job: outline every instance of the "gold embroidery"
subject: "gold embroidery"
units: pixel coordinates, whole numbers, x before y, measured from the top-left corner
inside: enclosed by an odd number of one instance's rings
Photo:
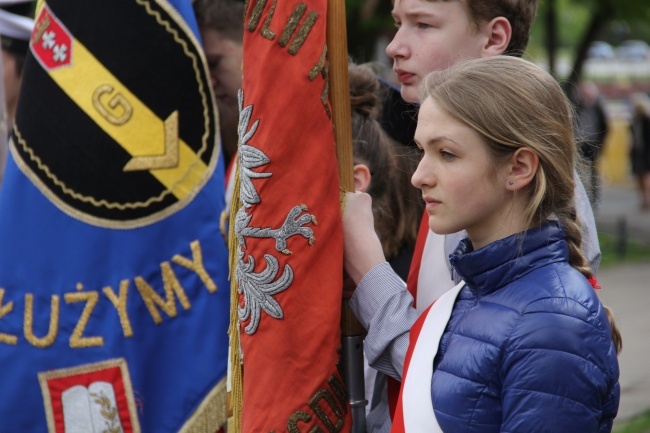
[[[266,19],[264,23],[260,32],[263,37],[269,40],[273,40],[277,34],[269,28],[271,20],[272,20],[275,10],[277,4],[277,0],[273,0],[273,2]]]
[[[321,55],[318,61],[314,67],[309,71],[308,76],[309,80],[312,81],[316,79],[319,74],[323,74],[325,77],[324,69],[325,71],[326,65],[327,45],[324,45]]]
[[[211,122],[216,122],[215,116],[209,116],[211,96],[203,81],[205,59],[199,41],[192,36],[192,30],[186,25],[184,20],[174,7],[164,2],[154,2],[173,18],[174,26],[170,25],[170,20],[152,8],[150,0],[136,0],[136,3],[143,7],[148,14],[155,18],[159,26],[172,36],[176,44],[181,47],[186,57],[191,60],[198,89],[201,98],[204,132],[201,137],[201,146],[195,153],[196,157],[193,164],[200,165],[203,154],[213,148],[213,142],[209,140]],[[103,227],[116,228],[136,228],[164,218],[185,207],[211,177],[216,167],[220,151],[219,145],[214,149],[207,171],[203,177],[187,195],[187,199],[178,202],[153,216],[129,221],[116,221],[90,216],[61,201],[29,167],[15,148],[11,145],[10,150],[16,163],[23,173],[36,185],[38,189],[60,209],[66,213],[80,220]],[[151,197],[145,201],[118,203],[78,193],[59,179],[24,140],[17,129],[14,129],[18,138],[17,142],[30,160],[34,162],[44,175],[65,194],[84,203],[97,207],[105,207],[111,209],[130,209],[145,208],[154,203],[162,202],[172,195],[175,187],[183,183],[187,177],[192,175],[191,169],[173,186],[162,191],[158,196]],[[46,5],[43,0],[37,2],[37,13]],[[177,30],[177,25],[183,30],[188,40],[183,39]],[[194,46],[195,52],[189,48]]]
[[[309,400],[309,406],[314,412],[320,420],[326,427],[328,431],[332,433],[339,432],[343,426],[344,422],[344,416],[336,401],[330,392],[325,389],[321,389]],[[336,424],[333,424],[331,420],[320,405],[319,402],[324,400],[337,417]]]
[[[108,286],[103,289],[103,292],[113,304],[118,314],[125,338],[131,337],[133,333],[127,311],[127,305],[128,289],[130,281],[126,279],[120,282],[119,297],[116,296],[112,288]]]
[[[281,36],[278,42],[281,47],[285,47],[289,42],[307,8],[306,3],[299,3],[292,12],[284,28]],[[315,11],[311,11],[300,28],[296,37],[288,50],[290,54],[296,55],[312,29],[319,14]],[[246,29],[252,32],[256,30],[258,26],[267,3],[267,0],[256,0],[250,14],[249,20],[246,24]],[[272,40],[276,37],[276,33],[270,29],[270,25],[273,18],[277,3],[277,0],[273,0],[272,4],[260,32],[261,35],[268,40]],[[246,12],[249,8],[250,0],[246,0],[244,6]]]
[[[168,116],[164,122],[165,152],[161,155],[151,155],[135,156],[130,159],[122,170],[126,172],[133,171],[145,171],[157,169],[167,169],[177,167],[179,163],[179,156],[178,117],[179,115],[177,109]]]
[[[254,31],[257,27],[267,0],[256,0],[250,18],[246,27],[250,31]]]
[[[99,293],[95,291],[90,292],[72,293],[64,293],[64,298],[67,304],[82,302],[86,302],[79,320],[70,337],[69,342],[71,348],[78,348],[100,346],[104,346],[104,341],[102,337],[83,337],[83,332],[84,332],[91,315],[99,299]]]
[[[57,336],[58,331],[60,304],[59,295],[52,295],[51,300],[51,305],[49,327],[47,335],[41,338],[37,337],[33,334],[33,294],[25,294],[25,300],[24,323],[24,334],[29,343],[38,348],[45,348],[53,344]]]
[[[312,417],[307,413],[303,411],[295,411],[289,418],[287,422],[287,430],[291,433],[302,433],[296,424],[300,421],[307,422],[311,421]],[[319,431],[318,427],[310,429],[310,433],[315,431]]]
[[[327,115],[331,120],[332,115],[329,104],[329,63],[325,68],[323,74],[325,80],[325,84],[322,92],[321,93],[321,102],[325,109]]]
[[[328,101],[329,85],[329,64],[326,60],[327,50],[327,45],[324,45],[322,53],[318,61],[315,66],[311,69],[308,75],[309,80],[311,81],[315,80],[320,72],[325,80],[325,85],[323,90],[321,94],[321,101],[326,111],[328,118],[332,118],[331,112]]]
[[[210,433],[215,432],[225,425],[227,420],[226,413],[226,397],[227,393],[226,386],[226,378],[223,378],[209,393],[203,400],[195,411],[180,429],[178,433]]]
[[[146,217],[130,221],[117,221],[94,217],[80,211],[64,202],[59,201],[58,196],[51,191],[40,178],[33,173],[16,149],[17,146],[10,146],[10,150],[17,165],[20,169],[38,188],[48,199],[64,212],[84,222],[110,228],[137,228],[166,217],[181,209],[189,202],[180,201],[160,212],[154,217]],[[161,202],[173,193],[171,189],[164,190],[158,196],[149,198],[145,201],[118,203],[80,194],[70,188],[55,175],[50,170],[26,143],[15,124],[13,131],[18,139],[18,143],[23,150],[38,167],[55,185],[59,186],[62,192],[81,202],[88,203],[96,207],[105,207],[109,209],[134,209],[150,207],[153,203]],[[201,183],[196,185],[194,194],[198,193],[210,177],[206,175]],[[216,163],[213,158],[209,170],[211,174],[214,169]],[[197,158],[196,163],[200,162]]]
[[[196,240],[190,243],[192,254],[192,261],[178,254],[173,256],[172,261],[195,272],[204,284],[210,293],[214,293],[218,290],[217,286],[208,274],[203,264],[203,259],[199,240]]]
[[[114,89],[110,84],[105,84],[98,87],[94,92],[92,97],[93,105],[98,112],[109,122],[115,125],[122,125],[129,121],[131,117],[133,109],[131,105],[119,92],[108,101],[107,108],[101,100],[101,97],[105,94],[113,93]],[[114,113],[115,109],[119,107],[121,108],[121,114],[117,117]],[[109,107],[113,112],[109,111]]]
[[[297,425],[300,422],[313,424],[308,433],[318,432],[323,433],[323,431],[318,425],[314,425],[316,421],[312,422],[314,414],[326,428],[329,433],[335,433],[341,431],[345,421],[344,416],[348,412],[347,403],[347,392],[344,385],[338,377],[331,375],[328,381],[331,390],[327,388],[318,389],[310,399],[307,404],[311,410],[312,414],[308,412],[301,410],[295,412],[287,419],[287,430],[291,433],[300,433],[304,429],[299,429]],[[336,416],[336,420],[330,419],[324,408],[320,403],[322,401],[326,402],[326,407],[330,408],[332,413]]]
[[[106,424],[107,430],[103,430],[103,433],[118,433],[122,432],[117,411],[117,407],[112,406],[110,399],[107,397],[103,391],[101,391],[100,394],[90,393],[90,396],[94,398],[94,402],[101,406],[100,414],[104,419]]]
[[[36,30],[34,33],[34,37],[32,38],[32,42],[34,45],[38,44],[42,37],[42,36],[47,29],[51,23],[50,20],[49,15],[45,15],[44,19],[40,22],[35,30]],[[38,16],[38,14],[35,15]]]
[[[307,6],[303,3],[299,3],[294,9],[290,16],[280,37],[278,43],[281,47],[285,47],[288,43],[299,22],[307,8]]]
[[[4,296],[5,290],[6,289],[0,288],[0,319],[8,314],[12,311],[14,306],[13,301],[11,301],[4,305],[2,304]],[[17,345],[17,336],[9,334],[4,333],[0,333],[0,343],[5,343],[11,345]]]
[[[228,239],[227,228],[227,223],[229,219],[229,209],[225,208],[222,212],[220,216],[220,220],[219,227],[220,225],[220,230],[224,239]]]
[[[318,17],[318,13],[314,11],[311,11],[301,26],[294,40],[287,51],[294,56],[298,54],[299,50],[304,43],[306,39],[314,25],[316,20]]]
[[[244,10],[243,17],[243,23],[241,24],[245,24],[246,16],[247,15],[250,4],[250,0],[245,0],[244,5],[243,12]]]
[[[334,394],[337,398],[341,407],[343,408],[343,412],[347,414],[347,408],[348,396],[347,391],[344,384],[340,379],[333,375],[329,377],[328,383],[332,389]]]
[[[181,304],[185,310],[190,309],[191,305],[183,289],[168,262],[162,262],[161,266],[163,282],[166,300],[163,300],[145,280],[139,276],[135,278],[136,288],[140,293],[145,304],[153,319],[155,324],[161,324],[162,318],[156,306],[157,305],[170,317],[176,317],[177,313],[175,298],[174,293],[178,297]]]
[[[235,277],[238,263],[237,253],[238,241],[234,230],[230,230],[228,239],[230,294],[230,322],[228,331],[229,339],[229,356],[228,373],[230,385],[228,395],[228,421],[227,430],[231,432],[242,432],[243,381],[243,371],[242,360],[240,356],[240,325],[237,306],[239,301],[238,288],[238,281]],[[241,196],[241,179],[239,168],[235,173],[233,194],[230,206],[230,215],[229,226],[234,228],[236,219],[237,211],[242,205]]]
[[[191,302],[172,268],[171,262],[164,262],[160,264],[162,281],[164,286],[164,296],[158,295],[141,276],[135,278],[136,285],[148,310],[157,324],[162,322],[161,309],[171,317],[177,317],[176,297],[186,311],[191,308]],[[100,291],[83,292],[83,284],[77,283],[75,292],[62,294],[67,305],[84,301],[86,303],[69,338],[70,348],[81,348],[104,345],[103,336],[84,337],[83,335],[91,317],[101,298]],[[48,334],[40,338],[34,335],[34,294],[26,294],[23,321],[24,334],[30,344],[40,348],[46,348],[53,344],[58,336],[61,314],[66,314],[66,310],[60,311],[60,295],[52,295]],[[124,337],[128,338],[134,335],[128,312],[128,296],[131,280],[123,279],[119,286],[119,294],[110,286],[106,286],[102,290],[117,312]],[[219,289],[205,268],[200,241],[194,241],[189,244],[193,255],[191,260],[178,254],[172,257],[173,262],[190,270],[198,276],[210,294],[216,293]],[[5,298],[6,289],[0,288],[0,320],[14,311],[14,302]],[[0,344],[18,345],[18,336],[0,332]]]
[[[205,61],[202,54],[204,50],[198,41],[192,37],[192,30],[186,25],[181,26],[195,47],[200,56],[198,59],[194,53],[188,48],[187,42],[180,37],[178,33],[160,13],[152,9],[148,0],[136,0],[136,2],[145,8],[147,13],[155,17],[157,22],[169,33],[173,35],[175,41],[182,46],[184,52],[192,61],[196,79],[199,89],[203,108],[204,128],[205,131],[202,137],[202,146],[197,153],[198,159],[200,159],[203,153],[211,147],[213,143],[208,143],[209,131],[209,123],[214,120],[208,116],[208,109],[210,98],[209,92],[204,88],[202,78],[201,80],[203,65]],[[181,24],[185,23],[185,18],[178,14],[174,7],[163,2],[156,2],[159,6],[166,10],[167,13],[173,17],[176,24]],[[219,145],[213,155],[211,166],[215,166],[218,159],[219,151]]]

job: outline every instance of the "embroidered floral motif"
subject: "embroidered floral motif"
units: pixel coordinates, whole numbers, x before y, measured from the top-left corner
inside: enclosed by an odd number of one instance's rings
[[[116,406],[112,406],[110,399],[109,399],[102,390],[99,394],[94,393],[90,393],[90,396],[94,398],[94,402],[101,406],[100,413],[104,419],[107,429],[103,430],[102,433],[121,433],[123,431],[120,425]]]
[[[275,250],[286,255],[292,254],[288,247],[288,238],[297,234],[307,239],[310,246],[315,242],[313,230],[305,225],[311,223],[316,225],[316,217],[306,212],[308,208],[303,204],[295,206],[289,211],[285,220],[280,228],[249,227],[253,214],[251,208],[254,204],[260,204],[261,200],[252,179],[269,178],[273,173],[252,170],[269,164],[271,160],[265,153],[253,146],[250,142],[259,126],[259,118],[251,125],[253,105],[243,106],[243,93],[241,89],[238,95],[240,118],[238,131],[240,143],[239,159],[240,169],[240,197],[242,204],[235,217],[235,232],[239,246],[237,271],[236,275],[239,285],[239,293],[244,295],[244,305],[238,307],[238,315],[241,322],[251,320],[244,330],[249,336],[255,333],[260,324],[262,310],[275,319],[283,319],[284,315],[281,305],[273,296],[289,288],[293,281],[293,271],[290,265],[286,264],[281,274],[278,260],[272,254],[264,254],[266,268],[259,273],[255,273],[255,259],[251,254],[244,260],[246,244],[245,237],[275,239]]]

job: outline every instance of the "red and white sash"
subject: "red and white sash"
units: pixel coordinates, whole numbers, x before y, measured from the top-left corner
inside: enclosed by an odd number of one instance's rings
[[[414,307],[421,313],[443,294],[454,286],[445,255],[445,235],[438,235],[429,228],[429,216],[425,211],[420,225],[412,260],[407,281],[407,287],[414,299]],[[424,290],[419,290],[420,286]]]
[[[407,289],[413,295],[415,309],[421,314],[438,298],[453,287],[453,281],[445,256],[445,236],[436,234],[428,226],[429,216],[425,210],[421,220],[407,281]],[[400,382],[388,376],[387,384],[388,388],[388,397],[391,419],[394,419],[400,388]],[[424,290],[417,290],[420,286]]]
[[[431,397],[431,384],[433,372],[432,364],[437,353],[440,340],[448,322],[457,296],[465,283],[461,282],[443,295],[428,309],[418,319],[411,330],[409,347],[404,368],[402,387],[392,427],[391,433],[442,433],[434,414]],[[419,339],[419,335],[423,335],[427,338]]]

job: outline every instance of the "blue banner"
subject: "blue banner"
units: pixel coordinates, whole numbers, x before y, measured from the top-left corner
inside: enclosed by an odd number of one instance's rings
[[[0,199],[0,432],[163,432],[196,431],[199,425],[212,432],[225,422],[225,382],[228,346],[229,292],[226,244],[220,223],[224,209],[224,170],[211,87],[189,1],[143,0],[49,0],[37,8],[8,160]]]

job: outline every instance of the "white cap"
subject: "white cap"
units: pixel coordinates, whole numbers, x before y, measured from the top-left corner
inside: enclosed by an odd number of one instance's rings
[[[31,3],[31,0],[0,0],[0,35],[6,36],[12,38],[26,41],[30,38],[34,25],[34,20],[30,18],[9,12],[1,8],[26,3]]]

